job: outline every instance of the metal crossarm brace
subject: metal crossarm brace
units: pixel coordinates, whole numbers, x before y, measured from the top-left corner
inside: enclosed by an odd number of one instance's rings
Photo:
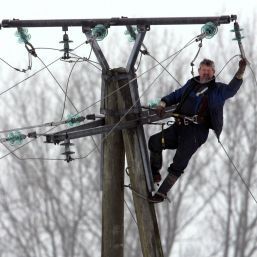
[[[105,58],[96,40],[92,37],[92,33],[90,27],[87,27],[83,26],[82,29],[83,33],[85,33],[86,37],[92,48],[96,57],[102,68],[103,73],[105,73],[109,70],[109,66],[108,63]]]
[[[101,95],[101,99],[104,99],[106,89],[106,85],[105,78],[108,73],[109,69],[110,69],[107,61],[103,53],[96,40],[92,36],[92,32],[90,28],[90,27],[83,26],[82,28],[83,34],[84,32],[86,36],[88,41],[89,42],[96,57],[101,66],[102,70],[102,76]],[[105,107],[104,100],[101,101],[100,113],[103,114],[105,113]]]
[[[139,111],[141,111],[141,107],[140,100],[138,92],[138,89],[137,80],[131,80],[137,75],[134,72],[134,67],[141,47],[146,33],[150,28],[149,26],[141,26],[139,27],[138,28],[139,32],[136,37],[135,43],[129,58],[126,68],[126,70],[129,75],[129,81],[133,81],[129,83],[130,91],[133,105],[139,109]],[[136,127],[140,150],[143,163],[144,171],[146,179],[147,186],[149,191],[154,191],[154,185],[152,176],[149,176],[149,171],[151,170],[150,166],[148,153],[146,141],[144,131],[143,125],[141,123],[140,125]]]

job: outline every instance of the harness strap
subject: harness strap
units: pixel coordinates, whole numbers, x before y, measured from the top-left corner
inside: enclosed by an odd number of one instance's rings
[[[179,125],[189,125],[190,123],[197,124],[201,124],[206,122],[206,118],[205,120],[204,116],[196,115],[192,116],[188,116],[180,114],[173,113],[173,115],[171,115],[175,118],[175,122]]]

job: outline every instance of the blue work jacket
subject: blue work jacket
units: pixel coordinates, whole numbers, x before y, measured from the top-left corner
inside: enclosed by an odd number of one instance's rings
[[[243,80],[241,79],[237,79],[235,76],[228,85],[220,82],[215,82],[215,77],[211,82],[207,83],[208,85],[207,95],[209,112],[210,115],[211,125],[210,127],[214,130],[218,140],[222,131],[223,123],[223,108],[226,100],[234,96],[237,92],[242,84]],[[167,106],[174,105],[180,103],[181,99],[183,96],[186,90],[189,90],[188,87],[193,87],[199,80],[199,76],[186,81],[188,82],[182,87],[178,89],[166,96],[160,99],[165,102]]]

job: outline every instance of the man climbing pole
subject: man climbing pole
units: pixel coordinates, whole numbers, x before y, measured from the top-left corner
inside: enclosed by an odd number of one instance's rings
[[[162,98],[156,109],[157,114],[162,117],[165,111],[165,107],[178,104],[175,111],[175,123],[168,128],[150,137],[148,145],[150,152],[150,161],[153,178],[156,183],[161,182],[161,177],[160,170],[162,166],[162,151],[166,149],[177,149],[173,160],[168,169],[168,174],[159,188],[155,195],[149,197],[149,201],[155,203],[161,202],[166,198],[169,191],[184,171],[187,166],[190,159],[200,146],[205,143],[208,137],[209,128],[213,129],[218,139],[221,133],[223,124],[223,107],[226,100],[234,96],[242,84],[243,80],[243,76],[247,63],[246,59],[242,58],[239,62],[239,67],[235,75],[228,85],[215,81],[215,67],[214,62],[208,59],[204,59],[200,64],[198,69],[199,75],[187,81],[185,85],[179,89]]]

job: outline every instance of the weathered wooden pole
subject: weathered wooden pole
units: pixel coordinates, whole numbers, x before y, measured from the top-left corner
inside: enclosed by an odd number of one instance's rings
[[[135,208],[141,244],[142,251],[144,257],[163,257],[163,253],[161,243],[157,221],[154,206],[153,204],[149,203],[147,199],[148,195],[148,191],[144,169],[143,161],[140,149],[140,145],[139,141],[137,128],[133,128],[131,129],[123,130],[123,138],[124,142],[127,161],[128,162],[130,182],[132,188],[134,204]],[[128,110],[132,105],[132,99],[131,95],[130,88],[126,86],[118,91],[118,104],[120,110]],[[121,88],[124,84],[128,83],[128,79],[118,81]],[[120,69],[120,74],[127,74],[126,69]]]
[[[113,256],[118,257],[123,257],[124,235],[124,161],[125,157],[123,140],[121,131],[110,132],[104,140],[103,186],[102,205],[102,257],[109,257]],[[105,124],[114,124],[119,121],[119,117],[115,113],[118,109],[117,93],[115,93],[105,99]],[[114,80],[107,80],[105,86],[107,95],[111,94],[118,86],[118,82]],[[116,71],[112,70],[111,73]]]

